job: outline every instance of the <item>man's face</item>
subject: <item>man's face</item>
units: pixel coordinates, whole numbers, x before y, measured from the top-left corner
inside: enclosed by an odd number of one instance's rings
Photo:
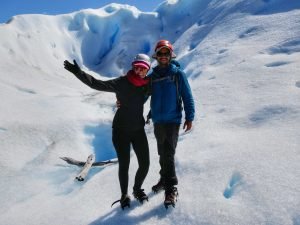
[[[158,63],[161,65],[168,65],[170,61],[171,55],[171,53],[169,49],[167,48],[162,48],[161,50],[156,53]]]

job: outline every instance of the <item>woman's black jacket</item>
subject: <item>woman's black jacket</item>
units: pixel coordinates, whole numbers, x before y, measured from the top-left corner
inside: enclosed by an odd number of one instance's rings
[[[129,131],[133,131],[143,129],[145,125],[145,120],[143,116],[143,110],[144,104],[146,100],[147,86],[137,87],[130,83],[126,76],[122,76],[117,78],[105,81],[100,80],[96,79],[83,71],[79,71],[75,76],[84,83],[90,87],[99,91],[112,92],[116,93],[116,98],[121,102],[121,106],[122,107],[118,108],[113,120],[113,128],[116,128]]]

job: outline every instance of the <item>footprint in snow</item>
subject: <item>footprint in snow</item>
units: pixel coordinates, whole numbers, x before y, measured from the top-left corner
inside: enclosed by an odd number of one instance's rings
[[[256,27],[251,27],[246,30],[239,35],[239,39],[240,37],[241,39],[249,37],[254,36],[263,30],[263,28],[255,26]]]
[[[8,130],[5,128],[0,127],[0,132],[4,132]]]
[[[36,92],[34,90],[26,88],[20,87],[16,87],[17,89],[18,90],[25,93],[30,94],[36,94]]]
[[[242,177],[240,173],[236,172],[234,172],[231,177],[228,184],[223,193],[223,196],[228,199],[232,197],[236,191],[236,188],[240,186],[242,183]]]
[[[300,39],[298,38],[292,38],[294,39],[290,39],[283,42],[281,42],[267,49],[267,51],[270,55],[281,54],[286,54],[288,55],[293,54],[299,52],[300,52]]]
[[[300,225],[300,215],[298,215],[294,217],[293,220],[293,225]]]
[[[266,64],[265,66],[268,67],[277,67],[288,64],[291,62],[279,61],[278,62],[274,62]]]
[[[270,106],[266,106],[262,108],[257,110],[250,115],[249,116],[249,122],[253,125],[262,125],[267,123],[273,120],[278,120],[289,114],[293,113],[293,110],[285,106],[276,105],[272,105]]]
[[[219,54],[222,54],[228,51],[228,49],[221,49],[219,52]]]

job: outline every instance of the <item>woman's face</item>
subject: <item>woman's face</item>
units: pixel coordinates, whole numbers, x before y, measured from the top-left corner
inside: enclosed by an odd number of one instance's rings
[[[138,66],[134,66],[133,69],[136,74],[141,78],[145,78],[148,72],[148,69],[144,67]]]

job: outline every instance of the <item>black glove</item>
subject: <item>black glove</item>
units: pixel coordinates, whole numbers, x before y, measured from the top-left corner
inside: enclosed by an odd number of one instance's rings
[[[74,65],[69,62],[70,61],[65,60],[64,63],[64,68],[74,74],[76,74],[81,71],[81,70],[76,61],[77,60],[73,60],[74,64]]]

